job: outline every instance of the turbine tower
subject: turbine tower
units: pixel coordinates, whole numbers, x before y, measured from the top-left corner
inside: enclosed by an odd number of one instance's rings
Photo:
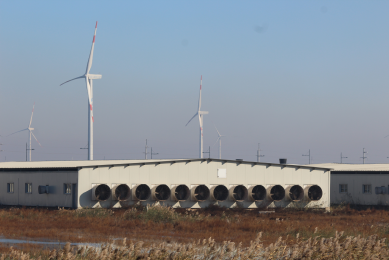
[[[218,134],[218,138],[215,143],[216,144],[219,140],[219,159],[221,159],[221,138],[225,136],[226,135],[221,135],[217,129],[215,125],[215,128]]]
[[[103,75],[93,74],[89,74],[92,65],[95,40],[97,28],[97,21],[96,24],[93,39],[91,50],[86,69],[85,74],[67,81],[61,84],[62,85],[66,83],[76,79],[85,78],[87,91],[88,93],[88,160],[93,160],[93,125],[94,121],[93,112],[93,79],[101,79]]]
[[[208,114],[208,111],[201,111],[201,100],[202,82],[202,75],[201,77],[200,88],[199,101],[198,106],[198,110],[194,116],[190,119],[186,125],[187,126],[193,118],[195,118],[197,115],[199,119],[200,131],[200,142],[199,147],[200,145],[199,152],[199,158],[203,158],[203,115]]]
[[[35,136],[35,135],[31,132],[35,129],[31,127],[33,115],[35,104],[36,103],[34,103],[31,116],[30,121],[28,128],[15,132],[9,135],[8,136],[24,131],[28,130],[29,132],[29,149],[28,147],[29,153],[29,161],[31,161],[31,155],[32,151],[31,144],[31,137],[32,135],[37,142],[38,142],[39,146],[41,146],[41,145]]]

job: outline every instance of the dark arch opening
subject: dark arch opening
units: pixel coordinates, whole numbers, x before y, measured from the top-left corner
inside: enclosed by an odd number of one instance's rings
[[[227,199],[228,197],[228,189],[223,185],[217,185],[213,190],[213,197],[218,201],[223,201]]]
[[[314,185],[310,187],[308,191],[308,195],[309,199],[313,200],[314,201],[320,200],[322,198],[323,192],[322,194],[322,190],[318,185]]]
[[[208,199],[210,194],[210,192],[207,186],[205,185],[200,185],[195,188],[195,193],[194,197],[199,201],[203,201]]]
[[[139,200],[145,200],[149,199],[150,195],[151,195],[151,191],[147,184],[141,184],[137,186],[135,192],[135,197]]]
[[[104,201],[108,199],[111,195],[111,190],[109,186],[105,184],[101,184],[97,186],[95,190],[95,195],[96,199],[100,201]]]
[[[189,188],[185,185],[178,185],[174,190],[174,195],[176,199],[176,200],[180,201],[184,201],[188,199],[189,197]]]
[[[157,200],[161,201],[165,201],[165,200],[169,199],[171,193],[170,189],[167,185],[163,184],[158,186],[157,186],[154,193]]]
[[[266,190],[264,186],[260,185],[257,185],[253,187],[251,191],[251,195],[254,201],[261,201],[265,199],[266,197]]]
[[[271,197],[274,201],[278,201],[282,200],[285,196],[285,192],[284,188],[280,185],[276,185],[272,187],[270,193]]]
[[[119,184],[115,189],[115,195],[117,199],[121,201],[123,200],[127,200],[130,196],[130,189],[128,185],[124,184]]]

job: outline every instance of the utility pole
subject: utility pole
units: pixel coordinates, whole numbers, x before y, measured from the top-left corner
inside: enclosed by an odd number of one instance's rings
[[[311,164],[311,157],[310,150],[309,148],[309,153],[306,155],[303,154],[302,156],[308,156],[309,158],[309,164]]]
[[[261,152],[260,147],[260,143],[258,143],[257,158],[257,162],[260,162],[260,157],[264,157],[266,155],[260,155],[260,150]]]
[[[363,157],[361,157],[363,160],[363,164],[365,164],[365,159],[369,158],[365,156],[365,154],[369,153],[365,151],[365,148],[363,148]]]
[[[147,150],[148,150],[147,141],[147,139],[146,139],[145,152],[144,151],[146,161],[147,159],[147,154],[149,154]]]
[[[152,155],[153,156],[154,155],[158,155],[160,153],[153,153],[152,147],[151,146],[151,151],[150,155],[151,155],[151,159],[153,159]]]
[[[341,158],[340,162],[342,165],[342,159],[345,158],[349,158],[347,157],[343,157],[341,152],[341,155],[340,160]]]
[[[202,152],[204,153],[208,153],[209,155],[209,159],[210,157],[210,145],[209,148],[208,152]]]
[[[31,155],[31,151],[35,149],[29,149],[28,150],[27,142],[26,144],[26,161],[28,161],[28,152],[27,151],[29,150],[29,151]]]

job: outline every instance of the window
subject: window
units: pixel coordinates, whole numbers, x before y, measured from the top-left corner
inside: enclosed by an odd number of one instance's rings
[[[7,183],[7,193],[14,193],[14,183]]]
[[[25,183],[25,193],[31,194],[32,192],[32,183]]]
[[[386,194],[386,187],[384,186],[380,186],[382,187],[375,187],[375,193],[378,194]]]
[[[66,184],[68,183],[64,184],[64,194],[71,194],[72,190],[71,189],[72,184]]]
[[[348,185],[346,184],[340,184],[339,187],[339,192],[342,193],[347,193],[348,191]]]
[[[362,189],[363,193],[369,193],[367,194],[371,193],[371,185],[363,185],[363,191]]]

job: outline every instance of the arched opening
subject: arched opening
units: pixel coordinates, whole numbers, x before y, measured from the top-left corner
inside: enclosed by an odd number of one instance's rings
[[[219,185],[214,187],[211,189],[211,194],[213,199],[217,201],[223,201],[227,199],[229,193],[227,188],[223,185]]]
[[[208,199],[210,194],[210,192],[209,188],[205,185],[198,185],[193,188],[193,196],[194,200],[199,201],[204,201]]]
[[[255,201],[261,201],[265,199],[266,197],[266,190],[264,186],[260,185],[256,185],[252,187],[250,187],[249,192],[249,196],[250,200]]]
[[[140,184],[135,187],[134,198],[141,201],[144,201],[150,198],[151,194],[151,191],[148,185],[144,184]]]
[[[175,186],[172,190],[172,196],[175,201],[185,201],[189,198],[190,194],[189,188],[185,185],[177,185],[179,186]]]
[[[267,190],[268,195],[268,199],[272,201],[278,201],[282,200],[285,196],[285,189],[280,185],[272,185],[274,186],[270,186]]]
[[[161,185],[159,185],[153,188],[153,195],[154,199],[160,201],[164,201],[168,200],[171,194],[170,188],[167,185],[163,184]]]
[[[99,201],[106,201],[111,195],[111,190],[109,186],[105,184],[100,184],[94,187],[94,194],[95,198]]]
[[[247,188],[243,185],[237,185],[230,188],[230,191],[231,199],[239,202],[243,201],[247,199],[248,192]]]
[[[129,199],[130,195],[131,195],[129,186],[125,184],[121,184],[115,187],[114,188],[114,192],[113,192],[117,200],[122,201]]]
[[[286,190],[286,194],[287,194],[289,200],[295,201],[299,201],[303,199],[304,195],[304,191],[302,187],[298,185],[294,185],[292,186],[288,186]]]
[[[307,195],[308,199],[313,201],[317,201],[321,199],[323,194],[322,189],[317,185],[314,185],[307,187]]]

